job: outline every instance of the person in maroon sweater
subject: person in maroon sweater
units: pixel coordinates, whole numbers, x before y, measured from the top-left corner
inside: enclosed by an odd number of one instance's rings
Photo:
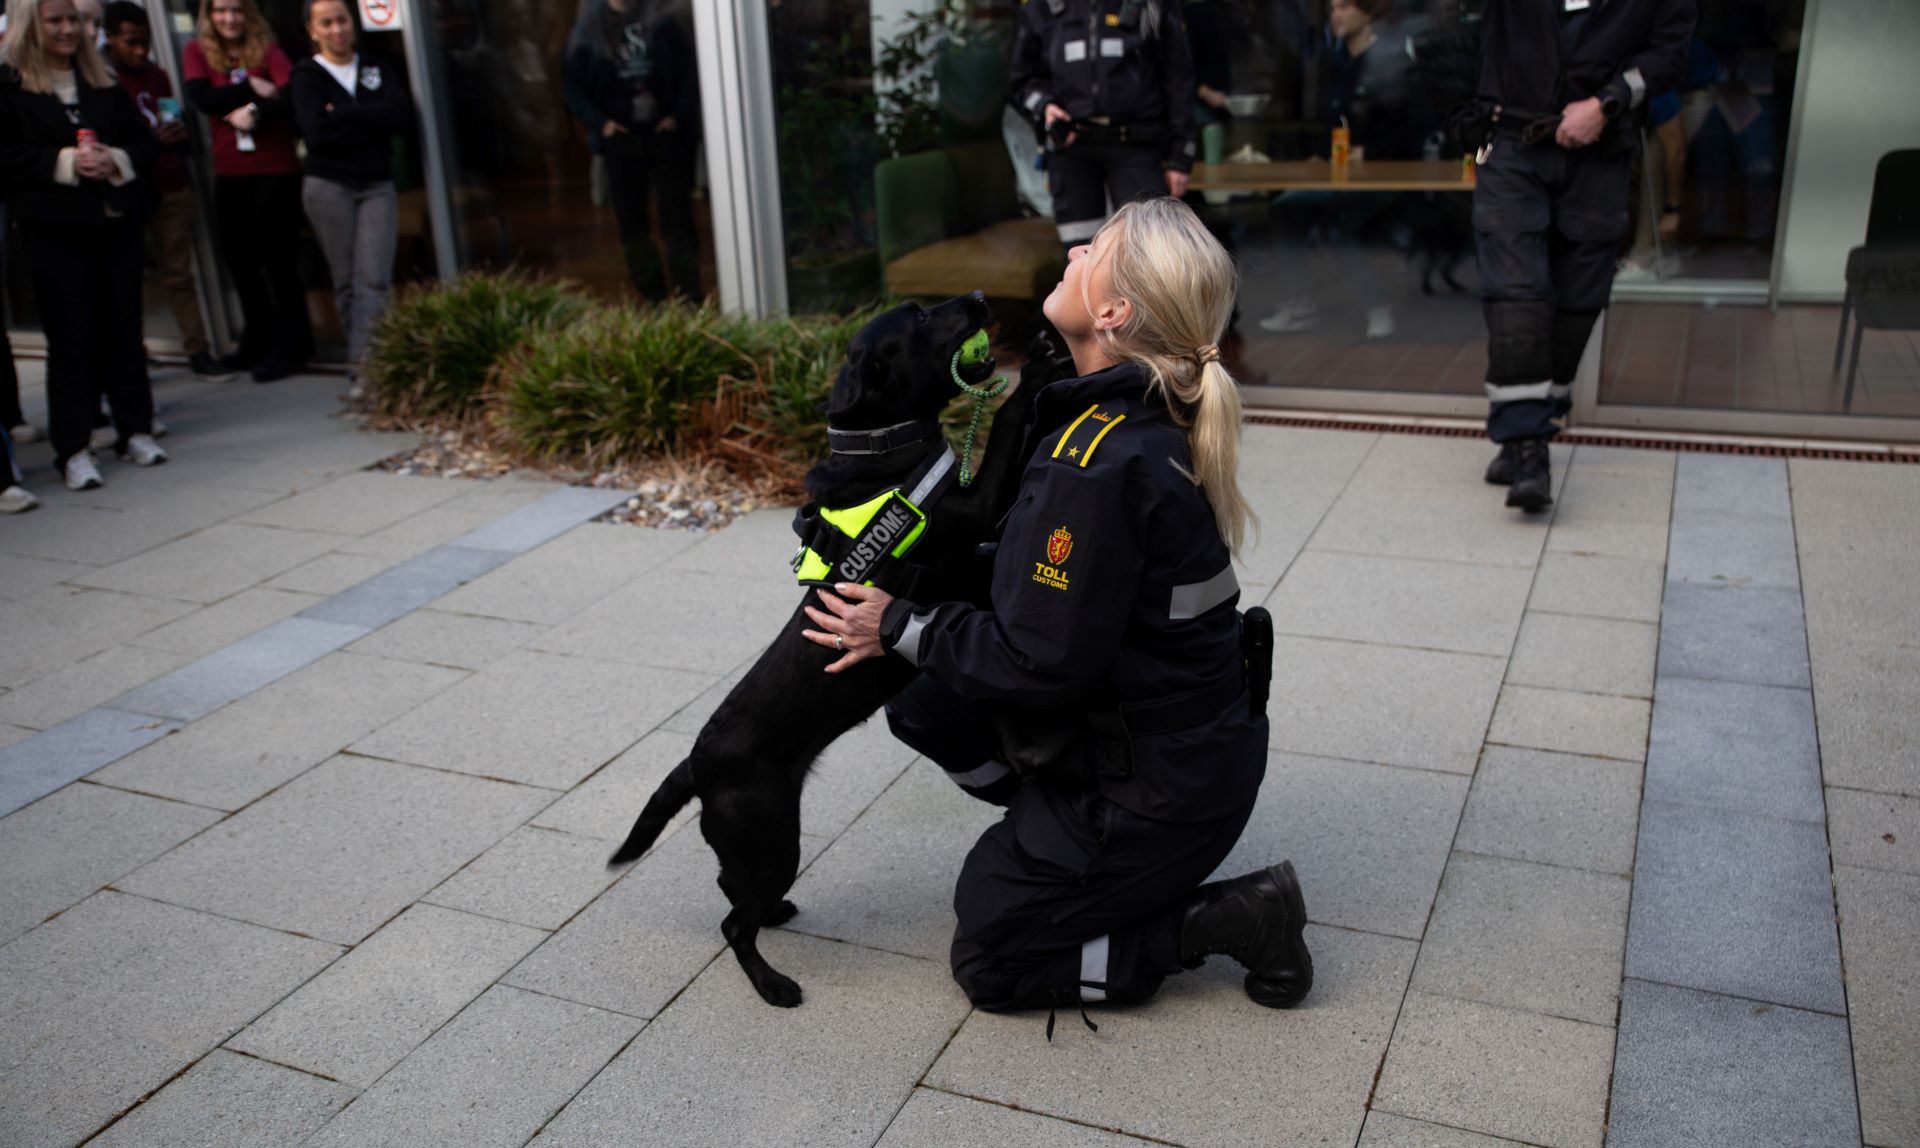
[[[242,305],[245,327],[238,351],[225,362],[235,369],[251,368],[255,382],[272,382],[303,369],[314,344],[296,261],[301,212],[301,173],[286,90],[293,68],[253,0],[201,0],[197,38],[185,45],[182,76],[189,101],[210,120],[215,181],[215,216],[221,249]]]

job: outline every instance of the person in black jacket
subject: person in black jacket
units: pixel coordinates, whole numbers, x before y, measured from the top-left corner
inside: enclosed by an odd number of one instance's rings
[[[1473,209],[1488,343],[1489,436],[1502,447],[1485,474],[1487,482],[1509,487],[1506,504],[1532,513],[1552,505],[1548,443],[1570,406],[1571,386],[1594,323],[1609,299],[1617,247],[1627,231],[1631,160],[1647,95],[1679,86],[1695,21],[1695,0],[1489,0],[1484,14],[1479,106],[1501,109],[1481,150]]]
[[[697,235],[692,207],[693,149],[700,136],[699,88],[694,45],[668,0],[591,0],[571,34],[563,66],[563,84],[568,109],[587,128],[589,149],[604,157],[619,232],[634,287],[644,299],[664,299],[673,294],[700,297]],[[668,256],[664,269],[649,230],[647,205],[650,187],[658,205],[660,233]]]
[[[392,140],[411,123],[412,106],[401,74],[377,57],[355,51],[355,23],[347,0],[306,0],[306,27],[319,53],[295,66],[289,86],[295,123],[307,146],[307,171],[302,190],[303,205],[328,263],[339,317],[348,339],[348,360],[355,372],[364,361],[374,322],[384,310],[390,291],[397,236],[397,198],[392,169]]]
[[[1079,376],[1049,384],[1038,396],[1020,493],[1000,532],[987,610],[963,602],[917,603],[844,582],[809,610],[809,640],[841,652],[827,673],[892,653],[923,671],[887,708],[894,733],[935,761],[967,792],[1008,808],[967,855],[956,889],[953,975],[975,1005],[992,1010],[1147,998],[1167,976],[1223,953],[1249,968],[1244,987],[1256,1004],[1284,1008],[1300,1002],[1312,984],[1303,897],[1289,862],[1232,880],[1200,885],[1229,854],[1249,819],[1266,764],[1268,730],[1260,669],[1249,675],[1231,555],[1252,517],[1236,481],[1240,409],[1234,381],[1217,360],[1236,289],[1233,262],[1186,204],[1164,196],[1124,205],[1088,246],[1075,249],[1065,277],[1042,307],[1068,344]]]
[[[49,437],[69,489],[87,491],[103,484],[89,441],[101,394],[110,399],[119,453],[142,467],[164,462],[168,456],[153,439],[152,399],[142,343],[141,271],[144,200],[136,183],[150,169],[158,144],[131,98],[109,73],[70,0],[12,0],[0,84],[0,179],[31,270],[48,345]]]

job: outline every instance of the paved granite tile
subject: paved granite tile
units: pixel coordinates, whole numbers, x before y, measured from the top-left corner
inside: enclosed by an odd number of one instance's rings
[[[1920,796],[1920,756],[1911,751],[1920,741],[1920,644],[1902,646],[1831,641],[1817,625],[1812,634],[1813,676],[1824,777],[1829,784]]]
[[[60,583],[94,568],[86,564],[36,558],[8,553],[0,553],[0,600],[18,599]]]
[[[412,1148],[425,1144],[511,1148],[525,1143],[631,1040],[643,1021],[496,985],[442,1029],[306,1143],[314,1148]]]
[[[1232,854],[1218,867],[1217,876],[1234,876],[1291,859],[1300,878],[1311,921],[1415,939],[1422,937],[1468,786],[1465,778],[1415,770],[1273,753],[1253,814]]]
[[[1409,991],[1372,1100],[1374,1109],[1553,1148],[1599,1148],[1604,1138],[1608,1075],[1613,1053],[1614,1031],[1606,1027]]]
[[[1533,572],[1523,569],[1310,552],[1299,557],[1280,583],[1270,606],[1278,633],[1503,656],[1511,650]]]
[[[280,591],[254,589],[185,615],[178,620],[138,636],[130,643],[141,647],[169,651],[197,658],[210,654],[238,640],[294,615],[318,602],[319,597]]]
[[[1659,627],[1643,623],[1528,612],[1522,622],[1506,679],[1509,684],[1640,698],[1652,697]]]
[[[1051,1044],[1043,1038],[1044,1012],[973,1013],[926,1078],[931,1085],[1021,1108],[1187,1145],[1245,1145],[1250,1127],[1260,1129],[1262,1141],[1277,1144],[1347,1144],[1358,1137],[1370,1088],[1403,994],[1415,947],[1407,941],[1315,926],[1306,931],[1316,968],[1315,988],[1301,1006],[1283,1013],[1249,1003],[1241,986],[1244,971],[1230,960],[1215,958],[1199,970],[1172,978],[1145,1006],[1092,1009],[1101,1032],[1090,1033],[1070,1014],[1062,1016]]]
[[[70,785],[0,820],[0,871],[8,875],[0,888],[0,945],[74,903],[221,819],[217,812],[85,784]]]
[[[1667,577],[1672,581],[1713,586],[1738,586],[1792,590],[1799,589],[1799,567],[1792,524],[1788,518],[1702,510],[1676,514],[1671,535]]]
[[[1476,1133],[1411,1119],[1377,1109],[1369,1113],[1357,1148],[1507,1148],[1518,1143]]]
[[[1674,484],[1669,478],[1577,469],[1557,494],[1554,524],[1605,521],[1627,523],[1667,523],[1672,504]]]
[[[1611,447],[1581,444],[1574,449],[1570,465],[1574,472],[1587,475],[1614,474],[1630,477],[1672,479],[1675,473],[1678,453],[1665,450]]]
[[[533,825],[599,841],[605,851],[624,839],[664,776],[689,754],[694,737],[661,729],[649,734],[534,818]],[[698,812],[697,801],[669,826],[668,834]]]
[[[1835,869],[1845,957],[1853,1057],[1865,1143],[1877,1146],[1920,1144],[1920,981],[1915,978],[1915,954],[1920,952],[1920,876],[1872,871],[1841,865]]]
[[[667,564],[669,569],[750,577],[762,572],[775,575],[784,570],[787,576],[780,583],[790,589],[793,585],[789,562],[796,546],[792,525],[792,509],[783,507],[766,507],[740,518],[724,530],[687,535],[688,545],[678,550]]]
[[[520,650],[352,746],[357,753],[566,790],[620,753],[712,682],[707,676]]]
[[[1884,530],[1911,538],[1920,523],[1920,474],[1901,466],[1863,465],[1855,462],[1824,459],[1798,458],[1788,460],[1795,518],[1803,537],[1860,536]]]
[[[1629,883],[1622,877],[1457,852],[1450,860],[1412,978],[1412,987],[1426,992],[1610,1026],[1615,1020],[1621,962],[1627,927]]]
[[[424,609],[394,621],[349,647],[351,651],[405,660],[477,670],[486,667],[544,632],[542,626]]]
[[[745,676],[746,666],[723,677],[661,724],[660,729],[692,735],[697,735],[724,699]]]
[[[368,534],[464,493],[467,487],[457,480],[424,476],[404,476],[375,472],[348,474],[245,515],[241,521],[277,527],[358,535]]]
[[[438,505],[371,534],[343,540],[337,548],[340,553],[372,556],[397,562],[407,560],[467,535],[496,521],[499,512],[472,508],[464,498]]]
[[[536,501],[516,508],[487,525],[455,540],[456,545],[474,549],[494,550],[517,554],[531,550],[602,514],[628,498],[625,491],[579,487],[560,487],[546,493]]]
[[[69,721],[0,749],[0,817],[9,814],[164,736],[178,728],[173,722],[101,707],[93,709]]]
[[[1659,658],[1661,675],[1790,687],[1805,689],[1811,686],[1806,639],[1799,593],[1789,590],[1669,583],[1663,610]]]
[[[1809,691],[1665,677],[1660,684],[1649,741],[1645,788],[1649,800],[1718,808],[1814,822],[1825,820],[1812,697]]]
[[[1272,748],[1301,753],[1471,773],[1504,672],[1504,661],[1496,658],[1295,638],[1276,639],[1270,734]]]
[[[809,775],[802,794],[801,821],[803,832],[833,837],[843,830],[903,773],[916,756],[914,751],[893,737],[882,713],[878,713],[842,736],[822,753]]]
[[[406,713],[464,679],[460,671],[341,652],[329,656],[92,775],[94,781],[223,810],[238,810],[341,751],[350,742]]]
[[[1362,485],[1372,464],[1371,459],[1319,524],[1308,545],[1308,549],[1526,568],[1536,565],[1548,533],[1546,517],[1504,513],[1483,487],[1435,497],[1409,497],[1408,488],[1394,489],[1392,483]]]
[[[393,561],[379,557],[335,552],[323,554],[266,583],[267,588],[327,596],[339,593],[386,570],[393,565]]]
[[[1627,521],[1582,517],[1556,517],[1553,528],[1546,541],[1546,548],[1549,553],[1605,557],[1664,563],[1668,548],[1669,526],[1665,521]]]
[[[1808,1148],[1851,1148],[1862,1143],[1852,1084],[1852,1056],[1845,1019],[1630,979],[1624,984],[1608,1141],[1610,1148],[1656,1148],[1684,1144],[1793,1145]]]
[[[228,1042],[230,1048],[342,1081],[357,1088],[369,1087],[547,937],[539,930],[429,905],[415,904]]]
[[[653,1017],[720,955],[719,966],[763,1009],[733,957],[725,953],[719,925],[731,907],[717,886],[718,861],[697,831],[677,833],[651,851],[622,879],[502,979],[503,983],[640,1017]],[[828,845],[825,838],[801,836],[801,871]],[[804,927],[809,907],[802,903],[796,927]]]
[[[771,594],[760,580],[703,573],[696,578],[684,577],[674,585],[672,609],[661,610],[661,584],[651,579],[625,587],[534,641],[535,648],[551,652],[710,674],[723,674],[754,658],[790,621],[802,596],[790,586]]]
[[[341,757],[318,766],[267,798],[120,882],[121,889],[290,931],[355,944],[542,807],[552,795],[537,790],[387,762]]]
[[[1435,436],[1381,434],[1348,484],[1348,490],[1372,495],[1399,492],[1403,497],[1432,502],[1483,503],[1488,492],[1481,479],[1495,448],[1483,441]],[[1568,469],[1571,452],[1563,443],[1551,447],[1552,470],[1557,489]]]
[[[355,1088],[218,1049],[89,1143],[90,1148],[150,1148],[157,1145],[193,1145],[197,1148],[269,1148],[297,1145],[354,1098]]]
[[[661,1144],[744,1144],[871,1145],[877,1140],[970,1008],[941,962],[931,962],[780,932],[762,936],[762,950],[772,964],[795,978],[808,992],[798,1011],[769,1008],[728,961],[715,962],[542,1133],[556,1147],[607,1144],[643,1127]]]
[[[1517,686],[1503,687],[1487,736],[1488,743],[1634,761],[1644,761],[1651,704],[1645,700]]]
[[[1664,572],[1660,561],[1555,552],[1550,549],[1542,558],[1527,607],[1533,611],[1658,623],[1664,587]]]
[[[1053,1148],[1137,1148],[1147,1141],[932,1089],[917,1088],[887,1129],[874,1148],[944,1148],[963,1143],[978,1148],[1028,1148],[1040,1144]]]
[[[76,583],[90,587],[204,604],[210,604],[273,578],[332,549],[338,538],[324,533],[278,529],[241,523],[220,523],[193,535],[144,552],[119,563],[77,577]]]
[[[1637,763],[1489,745],[1479,766],[1455,843],[1463,851],[1625,875],[1632,872],[1641,796],[1639,767]]]
[[[500,552],[471,550],[449,545],[435,548],[356,585],[302,612],[304,617],[353,624],[372,631],[441,598],[494,569],[506,559]]]
[[[332,945],[113,892],[102,892],[0,949],[0,1042],[0,1063],[9,1067],[0,1080],[0,1144],[75,1144],[200,1058],[265,1008],[331,962],[341,950]]]
[[[182,602],[66,586],[56,586],[0,605],[0,687],[15,689],[111,647],[127,643],[192,611],[191,605]]]
[[[75,717],[122,694],[180,667],[189,659],[184,655],[134,646],[116,646],[0,696],[0,721],[36,729],[45,729]]]
[[[1824,826],[1741,813],[1648,801],[1643,806],[1626,966],[1628,976],[1773,1003],[1840,1014],[1845,1012]]]
[[[97,506],[48,504],[33,514],[10,519],[5,547],[10,553],[46,559],[102,566],[118,563],[208,528],[273,498],[273,494],[224,486],[193,486],[165,504],[133,514]],[[39,492],[44,499],[50,491],[44,485]]]
[[[115,699],[116,708],[184,721],[196,721],[233,702],[254,693],[336,651],[366,633],[365,628],[297,616],[279,622]]]
[[[558,929],[620,875],[606,868],[607,843],[542,828],[522,827],[507,836],[423,898],[430,903],[547,930]]]
[[[1897,635],[1911,634],[1920,622],[1920,603],[1915,602],[1908,573],[1920,563],[1920,538],[1885,537],[1890,527],[1878,526],[1820,548],[1802,547],[1800,558],[1807,624],[1835,646],[1884,644],[1897,641]]]
[[[1839,864],[1920,875],[1920,798],[1899,796],[1838,788],[1826,789],[1827,824],[1834,861]]]
[[[1723,515],[1754,515],[1785,519],[1791,516],[1788,480],[1788,459],[1687,452],[1678,456],[1674,490],[1675,513],[1699,512]]]
[[[438,607],[447,611],[546,624],[559,623],[642,576],[692,541],[677,533],[587,522],[534,551],[521,556],[448,596]]]

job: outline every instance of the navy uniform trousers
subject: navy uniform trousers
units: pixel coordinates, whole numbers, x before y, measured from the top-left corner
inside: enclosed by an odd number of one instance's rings
[[[1550,141],[1528,146],[1512,135],[1501,134],[1477,174],[1473,212],[1488,343],[1489,436],[1496,442],[1551,437],[1571,406],[1571,386],[1596,319],[1608,302],[1618,244],[1627,232],[1631,150],[1607,150],[1607,141],[1569,152]]]
[[[983,709],[924,675],[888,703],[887,718],[896,737],[939,764],[967,793],[1007,808],[1006,815],[983,834],[964,862],[954,895],[958,923],[950,954],[955,979],[975,1005],[988,1009],[1046,1007],[1073,1001],[1137,1002],[1152,996],[1166,976],[1181,970],[1179,946],[1184,900],[1228,857],[1252,813],[1252,804],[1212,820],[1188,822],[1147,819],[1115,805],[1092,789],[1062,789],[1036,780],[1023,783],[1001,762]]]
[[[1068,251],[1091,241],[1109,216],[1109,200],[1115,209],[1133,200],[1166,195],[1168,188],[1161,162],[1160,147],[1130,144],[1096,144],[1080,142],[1066,149],[1047,154],[1047,169],[1059,239]]]

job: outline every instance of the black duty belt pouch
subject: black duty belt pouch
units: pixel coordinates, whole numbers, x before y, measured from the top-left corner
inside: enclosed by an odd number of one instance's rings
[[[992,706],[993,721],[1006,764],[1024,779],[1042,777],[1069,787],[1089,787],[1094,779],[1087,747],[1087,729],[1079,714],[1071,712],[1022,710],[1008,705]]]

